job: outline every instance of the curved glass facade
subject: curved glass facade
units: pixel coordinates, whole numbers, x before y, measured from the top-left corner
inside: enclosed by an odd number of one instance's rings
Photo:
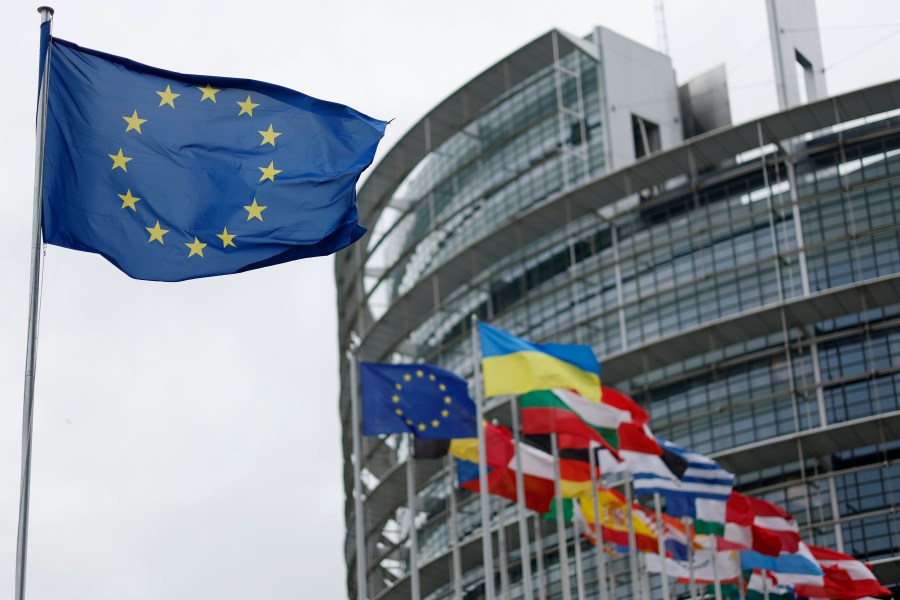
[[[362,336],[361,355],[368,360],[421,360],[465,374],[471,373],[469,317],[473,314],[512,333],[538,341],[591,344],[604,366],[604,381],[630,394],[649,411],[656,434],[716,458],[736,474],[738,489],[779,503],[795,515],[807,542],[838,549],[873,563],[886,585],[900,568],[900,527],[896,518],[900,494],[900,254],[900,116],[882,112],[824,129],[780,133],[767,123],[765,142],[732,155],[724,150],[694,170],[659,178],[653,186],[597,200],[597,210],[564,219],[564,226],[533,237],[529,210],[546,204],[568,216],[570,191],[600,185],[605,178],[604,91],[596,57],[576,49],[503,91],[435,149],[423,151],[385,203],[353,278],[339,272],[343,345],[353,329]],[[454,489],[448,462],[417,460],[415,513],[422,598],[454,598],[453,567],[458,563],[464,599],[484,597],[480,539],[483,529],[476,497]],[[408,443],[396,436],[365,439],[363,454],[369,597],[409,598],[410,553],[405,467]],[[522,573],[513,504],[492,499],[494,548],[505,537],[505,561],[495,561],[497,589],[507,585],[509,598],[522,598]],[[541,573],[550,599],[562,597],[556,531],[533,517],[529,519],[532,571]],[[471,272],[410,321],[396,314],[399,298],[449,281],[439,276],[471,252]],[[497,261],[482,265],[473,247],[511,227],[517,232],[517,247]],[[354,510],[347,502],[348,592],[355,598]],[[588,597],[597,597],[597,574],[593,548],[584,546],[583,566]],[[631,593],[627,559],[611,563],[619,596]],[[381,333],[389,330],[401,341],[367,355]],[[488,412],[508,423],[507,399],[489,401]],[[666,160],[665,154],[644,159],[647,171]],[[648,585],[659,597],[658,580],[652,575]],[[716,131],[723,141],[734,132]]]

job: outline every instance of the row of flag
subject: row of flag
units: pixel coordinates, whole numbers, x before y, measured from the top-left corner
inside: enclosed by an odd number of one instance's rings
[[[555,514],[555,486],[558,479],[563,500],[562,512],[584,536],[605,549],[608,543],[621,552],[633,548],[644,555],[644,568],[676,579],[719,586],[727,597],[737,584],[748,595],[845,599],[890,595],[865,564],[848,555],[803,543],[795,517],[775,504],[733,491],[734,475],[710,458],[652,434],[647,412],[628,396],[601,383],[599,362],[589,346],[533,343],[486,324],[478,323],[484,396],[517,395],[520,408],[521,433],[495,424],[483,423],[488,490],[480,489],[477,408],[468,393],[468,382],[459,375],[433,365],[360,363],[364,435],[409,433],[416,437],[416,458],[437,458],[449,452],[456,460],[457,485],[464,490],[486,492],[518,502],[517,474],[522,474],[525,507],[544,515]],[[603,473],[624,475],[636,494],[664,500],[664,514],[659,515],[611,488],[594,484]],[[551,436],[557,437],[558,460],[551,453]]]

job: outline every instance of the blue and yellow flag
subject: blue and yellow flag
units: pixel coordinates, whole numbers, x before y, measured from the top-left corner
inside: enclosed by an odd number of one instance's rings
[[[371,163],[387,124],[342,105],[319,100],[276,85],[251,80],[181,74],[150,67],[54,38],[50,45],[49,97],[43,184],[43,232],[46,243],[100,254],[134,279],[174,281],[241,272],[307,257],[328,255],[358,240],[366,231],[358,224],[354,190],[361,172]]]
[[[451,372],[429,364],[385,364],[361,362],[362,418],[364,435],[374,435],[394,433],[411,433],[420,438],[443,439],[476,437],[476,411],[474,403],[470,397],[466,380]]]
[[[515,336],[505,331],[479,322],[478,326],[482,351],[482,367],[486,397],[506,394],[518,395],[533,391],[561,388],[573,390],[584,397],[599,403],[601,397],[600,364],[590,346],[548,343],[537,344]]]

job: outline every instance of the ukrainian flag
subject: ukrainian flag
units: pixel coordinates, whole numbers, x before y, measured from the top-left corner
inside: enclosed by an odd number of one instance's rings
[[[535,344],[483,323],[478,324],[482,350],[482,367],[486,397],[501,395],[518,395],[534,391],[560,388],[571,389],[586,398],[599,403],[601,396],[600,365],[592,349],[587,345]]]

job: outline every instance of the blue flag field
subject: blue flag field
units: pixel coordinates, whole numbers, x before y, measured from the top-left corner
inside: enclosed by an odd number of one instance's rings
[[[357,241],[366,231],[358,222],[355,188],[360,175],[372,161],[387,124],[345,106],[320,100],[276,85],[250,80],[173,73],[55,39],[50,42],[50,70],[43,185],[43,234],[46,243],[102,255],[134,279],[174,281],[241,272],[302,258],[330,254]]]

